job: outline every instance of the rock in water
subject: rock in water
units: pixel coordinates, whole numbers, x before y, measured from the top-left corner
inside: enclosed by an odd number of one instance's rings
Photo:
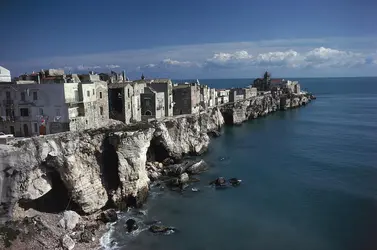
[[[149,228],[149,232],[150,231],[154,233],[165,233],[171,230],[173,231],[177,230],[174,228],[161,225],[153,225]]]
[[[107,223],[111,222],[110,223],[114,222],[118,220],[118,217],[116,211],[113,209],[108,209],[110,210],[103,211],[101,214],[101,221],[105,222],[103,223]]]
[[[224,177],[218,177],[217,179],[209,183],[211,185],[220,186],[224,186],[226,185],[226,181]]]
[[[239,186],[241,183],[243,181],[236,178],[232,178],[228,180],[229,183],[234,186]]]
[[[193,164],[189,167],[188,167],[186,171],[191,174],[198,174],[207,170],[208,169],[208,165],[207,164],[204,160],[201,160]]]
[[[183,173],[182,175],[181,173],[180,180],[180,184],[184,184],[188,182],[189,181],[189,177],[187,173]]]
[[[135,220],[133,219],[128,219],[126,222],[127,231],[130,232],[131,232],[138,229],[138,226]]]
[[[81,218],[76,212],[72,211],[66,211],[63,213],[63,217],[59,222],[60,226],[65,229],[67,230],[71,230],[74,229],[79,222]]]
[[[61,242],[63,249],[67,250],[71,250],[74,249],[75,245],[75,241],[70,237],[68,235],[64,235],[64,236],[61,241]]]
[[[84,232],[81,233],[80,238],[80,242],[88,243],[93,241],[94,239],[94,234],[89,230],[85,229]]]

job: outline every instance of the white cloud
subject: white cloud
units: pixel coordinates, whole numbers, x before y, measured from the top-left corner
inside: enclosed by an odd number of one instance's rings
[[[84,70],[88,70],[99,69],[102,67],[100,66],[91,66],[79,65],[78,67],[77,65],[77,70],[83,71]]]
[[[308,64],[308,66],[319,67],[351,67],[364,64],[366,63],[366,56],[360,53],[356,53],[349,51],[345,51],[328,48],[323,47],[319,47],[312,50],[308,52],[305,56],[305,60]]]
[[[161,71],[178,78],[184,74],[194,77],[198,76],[210,77],[219,76],[221,72],[229,77],[242,75],[237,73],[242,71],[244,76],[252,76],[259,72],[272,67],[276,71],[292,75],[303,74],[304,70],[311,69],[311,76],[332,73],[331,68],[337,68],[338,72],[345,72],[349,74],[361,74],[363,69],[370,75],[376,75],[377,54],[376,49],[377,37],[362,38],[330,38],[296,39],[244,42],[219,43],[186,45],[133,50],[127,50],[80,55],[64,56],[59,56],[7,62],[0,63],[16,73],[30,72],[37,69],[50,67],[59,68],[64,68],[64,66],[78,65],[80,66],[69,67],[69,70],[87,71],[96,69],[103,70],[119,68],[125,69],[129,74],[139,75],[140,71],[149,72],[153,75],[159,76]]]
[[[138,65],[137,70],[154,69],[163,69],[185,67],[197,66],[197,64],[192,62],[187,61],[183,61],[173,60],[169,58],[165,59],[163,59],[163,60],[157,63],[153,63],[147,64],[143,66],[139,66]]]
[[[111,69],[120,68],[120,66],[118,65],[112,64],[108,64],[110,65],[106,65],[105,67]]]
[[[235,66],[239,67],[246,66],[276,67],[297,68],[312,67],[316,68],[327,67],[352,67],[366,64],[366,55],[359,53],[349,51],[345,51],[322,47],[315,48],[306,52],[304,51],[300,53],[292,49],[284,51],[276,51],[257,54],[256,56],[252,56],[248,51],[236,51],[233,53],[226,53],[222,52],[214,54],[211,58],[207,59],[207,66],[214,67],[218,66],[222,68],[227,67],[232,68]]]

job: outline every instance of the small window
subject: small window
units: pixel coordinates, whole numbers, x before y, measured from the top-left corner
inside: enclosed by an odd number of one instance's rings
[[[38,100],[38,96],[37,92],[33,92],[33,98],[34,102],[36,100]]]
[[[38,132],[38,127],[37,123],[34,123],[34,132],[38,133],[36,132]]]
[[[99,95],[100,95],[100,99],[102,99],[102,92],[100,92]]]
[[[21,92],[21,101],[25,101],[25,93],[23,92]]]
[[[95,94],[95,90],[93,88],[92,93],[94,96]]]
[[[103,107],[101,105],[100,110],[100,115],[103,115]]]
[[[20,116],[24,117],[28,117],[29,115],[29,109],[27,108],[21,108],[20,111]]]
[[[130,97],[130,89],[128,89],[128,97]]]
[[[60,116],[60,109],[56,109],[56,116]]]
[[[39,108],[39,115],[44,115],[43,112],[43,108]]]
[[[88,124],[88,120],[86,120],[86,124]]]
[[[130,109],[130,103],[128,103],[128,109]]]
[[[90,97],[90,91],[87,91],[87,97]]]
[[[9,91],[7,91],[6,94],[6,99],[11,99],[11,95]]]

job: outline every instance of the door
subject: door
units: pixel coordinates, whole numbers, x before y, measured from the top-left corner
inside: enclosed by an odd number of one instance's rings
[[[46,135],[46,126],[42,125],[39,127],[39,134],[42,135]]]
[[[24,136],[27,137],[29,136],[29,133],[27,124],[24,124],[23,126],[24,132]]]
[[[15,130],[14,126],[10,126],[10,130],[11,132],[10,133],[14,135],[15,135]]]

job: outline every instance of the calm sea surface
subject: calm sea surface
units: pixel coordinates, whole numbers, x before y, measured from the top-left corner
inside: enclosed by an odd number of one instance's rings
[[[104,244],[112,241],[118,243],[112,248],[138,250],[206,250],[221,249],[246,250],[377,250],[377,78],[319,78],[317,79],[299,79],[303,89],[307,89],[316,94],[318,99],[305,107],[284,112],[278,112],[266,117],[245,123],[240,127],[225,127],[223,136],[212,140],[209,152],[202,157],[211,165],[211,169],[200,176],[201,182],[194,185],[201,190],[195,193],[188,190],[183,194],[167,191],[153,190],[143,214],[133,215],[129,213],[123,214],[124,218],[111,227],[110,233],[103,237]],[[243,180],[242,186],[219,191],[207,186],[207,182],[219,176],[237,177]],[[141,222],[147,220],[161,220],[164,224],[178,228],[180,232],[169,235],[152,235]],[[237,79],[239,80],[200,80],[205,83],[217,88],[249,85],[251,80]],[[125,231],[124,221],[131,216],[136,217],[142,226],[138,233],[129,236]]]

